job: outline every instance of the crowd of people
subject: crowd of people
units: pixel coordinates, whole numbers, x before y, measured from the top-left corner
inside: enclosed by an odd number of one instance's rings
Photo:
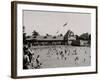
[[[26,45],[24,45],[23,50],[23,55],[24,53],[23,58],[23,69],[38,69],[42,66],[41,65],[39,58],[40,56],[39,55],[35,55],[35,54],[31,48],[30,46]]]
[[[87,51],[87,49],[82,47],[83,48],[70,48],[62,46],[58,46],[60,47],[52,47],[48,49],[47,55],[50,57],[51,56],[52,58],[52,54],[54,57],[55,55],[58,60],[62,60],[68,62],[66,61],[70,61],[71,64],[71,60],[72,60],[75,65],[78,64],[82,63],[81,64],[83,63],[84,65],[87,59],[89,63],[91,59],[90,60],[91,55],[90,57],[90,52]],[[70,60],[68,60],[69,58]],[[55,62],[55,64],[56,64],[56,63]]]
[[[88,49],[85,47],[75,48],[74,46],[74,48],[67,46],[39,46],[35,47],[31,46],[32,47],[28,46],[24,46],[24,47],[23,51],[24,49],[23,63],[24,67],[23,65],[23,69],[37,69],[46,67],[50,68],[48,67],[53,67],[53,65],[57,65],[55,66],[58,67],[63,64],[64,65],[61,67],[67,66],[65,67],[70,66],[77,66],[86,65],[90,65],[91,58],[90,53],[90,49],[86,50]],[[64,62],[59,62],[62,61]]]

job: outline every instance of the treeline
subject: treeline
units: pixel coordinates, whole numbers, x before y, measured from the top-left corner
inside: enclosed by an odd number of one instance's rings
[[[80,40],[87,41],[88,41],[88,44],[91,44],[91,34],[87,33],[82,33],[81,35],[73,34],[75,33],[70,30],[69,30],[63,35],[64,34],[59,34],[55,36],[56,35],[51,35],[47,33],[44,37],[45,38],[49,37],[47,36],[52,36],[53,38],[57,38],[59,36],[64,38],[62,39],[68,42],[68,39],[71,37],[75,38],[77,40],[73,40],[72,45],[80,45]],[[38,36],[41,36],[41,34],[35,30],[34,29],[31,36],[26,36],[25,27],[23,27],[23,39],[25,42],[26,38],[32,37],[35,38]]]

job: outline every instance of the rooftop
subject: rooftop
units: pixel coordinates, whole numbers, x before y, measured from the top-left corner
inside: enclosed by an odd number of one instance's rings
[[[31,37],[31,36],[26,39],[27,40],[41,40],[45,41],[50,40],[63,40],[65,38],[62,36],[37,36]],[[68,40],[76,40],[76,38],[74,37],[69,37]]]

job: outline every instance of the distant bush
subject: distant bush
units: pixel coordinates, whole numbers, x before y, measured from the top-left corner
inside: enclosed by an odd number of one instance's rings
[[[56,38],[56,36],[53,36],[53,38]]]
[[[36,38],[36,36],[32,37],[35,38]]]
[[[47,38],[47,36],[44,36],[44,38]]]
[[[73,46],[80,46],[80,41],[78,40],[73,40],[71,44]]]

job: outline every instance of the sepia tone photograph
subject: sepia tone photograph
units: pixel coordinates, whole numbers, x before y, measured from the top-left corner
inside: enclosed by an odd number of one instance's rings
[[[47,11],[31,10],[23,10],[23,49],[23,69],[27,70],[28,69],[37,69],[52,68],[77,67],[91,66],[91,15],[90,13],[72,12]]]

